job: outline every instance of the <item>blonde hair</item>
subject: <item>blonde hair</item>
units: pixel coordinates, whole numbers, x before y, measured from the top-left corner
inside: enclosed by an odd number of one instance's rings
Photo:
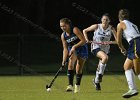
[[[60,24],[61,22],[71,25],[72,24],[71,20],[67,18],[64,18],[60,19]]]

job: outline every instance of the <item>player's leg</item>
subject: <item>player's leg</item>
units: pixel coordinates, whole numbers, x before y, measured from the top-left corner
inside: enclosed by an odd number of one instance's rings
[[[80,91],[80,85],[83,73],[83,67],[85,63],[86,59],[80,58],[82,57],[77,57],[76,71],[76,81],[75,88],[74,92],[76,93]]]
[[[124,64],[125,75],[126,77],[129,88],[129,91],[124,94],[123,95],[124,98],[128,98],[132,96],[139,94],[138,93],[136,89],[135,81],[134,80],[134,75],[135,77],[134,73],[133,69],[132,69],[134,65],[133,64],[133,60],[131,60],[127,58]]]
[[[93,78],[93,83],[96,89],[97,90],[101,90],[100,81],[99,83],[99,78],[103,77],[101,76],[103,75],[99,75],[99,68],[98,70],[99,66],[99,65],[101,61],[99,58],[98,68],[97,66],[96,75],[94,80]]]
[[[136,58],[138,59],[134,59],[133,61],[135,73],[138,75],[139,81],[140,79],[140,58]]]
[[[96,55],[99,59],[99,62],[98,67],[96,71],[96,76],[94,80],[93,81],[93,82],[95,86],[96,90],[101,90],[100,82],[102,82],[102,79],[106,65],[106,64],[108,60],[108,55],[102,51],[98,51]]]
[[[99,84],[102,80],[102,79],[106,65],[106,64],[108,60],[108,55],[102,51],[98,51],[96,56],[99,58],[99,62],[98,67],[96,71],[96,76],[94,80],[93,81],[96,88],[96,90],[101,90],[100,84]]]
[[[140,81],[140,37],[134,40],[134,51],[135,59],[133,59],[134,67],[135,71],[138,76],[138,77]]]
[[[97,69],[99,76],[99,82],[103,81],[101,80],[103,79],[101,79],[104,73],[106,66],[106,64],[108,60],[108,56],[105,52],[101,51],[100,50],[97,54],[97,57],[100,59],[99,64]],[[101,77],[100,78],[100,76],[101,76]]]
[[[88,57],[88,47],[89,46],[85,45],[84,46],[78,49],[77,52],[77,58],[76,71],[76,81],[75,88],[74,92],[76,93],[79,92],[80,88],[81,78],[82,80],[83,69],[85,62]]]
[[[73,91],[73,86],[74,72],[74,67],[77,57],[74,53],[72,56],[71,54],[71,58],[70,56],[69,60],[67,73],[69,84],[66,89],[66,91]]]

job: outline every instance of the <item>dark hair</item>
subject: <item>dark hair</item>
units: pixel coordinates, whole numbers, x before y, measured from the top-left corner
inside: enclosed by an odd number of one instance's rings
[[[59,22],[63,22],[70,25],[71,27],[72,23],[71,20],[67,18],[63,18],[59,20],[61,21]]]
[[[129,18],[129,11],[126,9],[121,9],[120,11],[119,9],[119,13],[118,16],[120,20],[130,19]]]
[[[109,13],[105,13],[101,16],[104,17],[102,16],[107,16],[109,19],[110,21],[110,17]]]

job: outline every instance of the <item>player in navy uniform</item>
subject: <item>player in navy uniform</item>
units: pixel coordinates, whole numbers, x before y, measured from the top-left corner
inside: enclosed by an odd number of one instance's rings
[[[93,41],[100,42],[110,41],[112,34],[113,34],[116,40],[116,32],[114,28],[108,23],[110,23],[110,19],[108,14],[107,13],[103,15],[101,21],[103,23],[97,24],[91,25],[91,26],[83,30],[83,32],[87,42],[90,42],[88,38],[87,33],[92,32],[90,31],[94,31]],[[101,90],[100,81],[101,83],[102,79],[106,65],[108,61],[108,55],[110,47],[109,43],[108,45],[96,44],[93,42],[92,41],[91,47],[91,51],[95,56],[99,58],[99,62],[98,67],[96,71],[96,76],[94,80],[93,78],[93,83],[95,86],[96,90]]]
[[[83,67],[84,65],[86,60],[88,57],[88,50],[87,46],[86,41],[83,35],[79,29],[79,28],[73,26],[70,19],[66,18],[62,18],[60,21],[60,26],[63,31],[62,36],[61,34],[61,38],[63,46],[63,58],[62,65],[64,65],[68,56],[70,56],[69,59],[68,68],[67,77],[68,75],[69,85],[67,87],[66,91],[73,91],[73,87],[74,71],[74,66],[76,62],[76,82],[74,90],[74,94],[75,93],[79,92],[80,88],[80,84],[83,72],[82,73]]]
[[[134,78],[134,72],[135,70],[135,72],[138,76],[139,80],[140,78],[140,33],[136,25],[129,21],[129,11],[126,9],[121,9],[119,12],[118,16],[119,18],[120,23],[118,24],[117,29],[117,39],[118,45],[120,49],[123,54],[126,54],[126,50],[123,45],[122,42],[122,34],[129,44],[129,47],[127,51],[127,56],[126,60],[124,64],[125,75],[128,83],[129,89],[129,91],[124,94],[123,95],[124,98],[128,98],[138,94],[138,92],[135,85]],[[134,71],[132,70],[134,69]]]

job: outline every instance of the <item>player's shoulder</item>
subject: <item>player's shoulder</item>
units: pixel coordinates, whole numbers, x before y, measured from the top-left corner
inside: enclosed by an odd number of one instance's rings
[[[62,36],[66,33],[64,32],[62,32],[61,35]]]
[[[125,29],[126,27],[126,25],[122,20],[119,24],[118,22],[117,29]]]
[[[97,29],[101,24],[100,23],[98,24],[93,24],[93,27],[94,25]]]
[[[62,32],[61,34],[61,38],[65,38],[64,37],[65,32]]]
[[[74,25],[73,30],[79,30],[79,29],[76,25],[75,27]]]
[[[80,31],[80,29],[76,26],[74,27],[73,28],[73,33],[76,33]]]
[[[117,27],[121,27],[125,25],[126,24],[122,21],[119,23],[118,23]]]

